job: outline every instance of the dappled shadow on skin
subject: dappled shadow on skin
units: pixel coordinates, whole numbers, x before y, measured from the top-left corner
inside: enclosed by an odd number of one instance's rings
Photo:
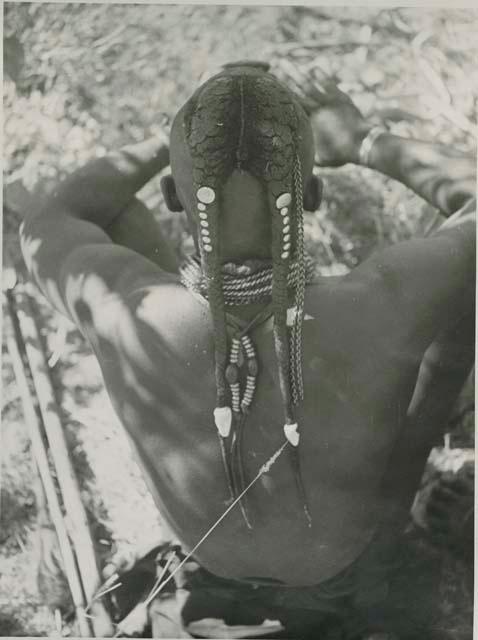
[[[205,452],[202,435],[213,437],[216,448],[215,431],[212,420],[198,424],[198,416],[204,401],[204,387],[199,380],[191,380],[191,375],[180,353],[150,325],[128,309],[123,309],[124,315],[111,329],[110,335],[96,333],[94,314],[88,304],[81,300],[75,304],[75,312],[80,318],[102,367],[106,387],[115,410],[139,454],[141,468],[149,487],[153,486],[153,495],[157,500],[158,488],[161,487],[161,514],[174,527],[168,508],[183,514],[183,521],[176,525],[188,531],[192,541],[204,532],[204,513],[201,500],[190,494],[201,489],[203,475],[211,476],[211,467],[203,460],[218,458],[215,450]],[[135,307],[137,311],[149,290],[145,288],[139,295],[135,295]],[[223,495],[218,501],[220,512],[223,499]],[[220,495],[224,482],[218,482]],[[211,406],[214,397],[211,389]]]
[[[106,276],[100,279],[88,262],[88,254],[96,258],[104,253],[106,257],[113,246],[107,243],[90,244],[78,260],[69,260],[60,273],[54,271],[57,266],[47,249],[36,236],[36,226],[34,221],[24,229],[23,245],[29,267],[52,303],[60,310],[66,310],[63,295],[58,288],[58,282],[69,298],[68,304],[99,361],[113,407],[139,452],[143,469],[153,476],[152,487],[162,483],[169,488],[171,497],[176,492],[174,505],[177,510],[191,511],[191,500],[184,489],[192,484],[201,492],[203,476],[211,477],[204,460],[218,462],[216,435],[211,416],[201,425],[197,425],[199,412],[208,389],[204,387],[204,380],[192,380],[187,364],[181,356],[181,346],[164,339],[160,332],[139,317],[118,291],[128,290],[123,281],[142,281],[141,268],[151,273],[150,262],[141,259],[137,274],[133,265],[123,262],[121,252],[108,263]],[[160,287],[178,287],[178,278],[170,274]],[[135,308],[138,309],[149,290],[145,289],[135,296]],[[205,451],[204,434],[216,444],[212,451]],[[186,430],[177,425],[178,415],[193,428]],[[178,465],[178,450],[188,457],[187,464]],[[214,401],[214,385],[211,377],[211,409]],[[212,371],[212,357],[202,354]],[[198,519],[205,518],[198,505],[195,509]],[[222,496],[218,503],[220,507],[226,496]],[[191,482],[192,474],[197,480],[196,484]],[[218,464],[217,475],[222,471]]]

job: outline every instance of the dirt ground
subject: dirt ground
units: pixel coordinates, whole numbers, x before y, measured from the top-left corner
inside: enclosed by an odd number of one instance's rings
[[[305,71],[317,65],[336,77],[367,117],[401,135],[440,141],[464,150],[474,150],[478,102],[477,38],[478,11],[368,8],[199,6],[68,4],[6,4],[5,9],[4,154],[4,264],[22,270],[17,236],[18,224],[28,206],[30,194],[47,192],[54,182],[89,159],[123,144],[141,139],[169,125],[177,109],[196,87],[202,74],[226,62],[239,59],[267,59],[280,72],[279,60],[286,58]],[[52,311],[38,295],[39,318],[70,448],[102,563],[113,554],[170,538],[131,456],[128,442],[111,408],[94,357],[76,329]],[[67,635],[73,631],[65,618],[58,624],[48,606],[45,591],[37,588],[38,516],[34,490],[36,480],[18,392],[4,340],[2,350],[2,522],[0,534],[0,635]],[[343,273],[364,259],[373,249],[424,232],[437,220],[437,212],[401,186],[365,169],[347,166],[339,170],[324,170],[325,196],[320,211],[306,217],[307,245],[325,274]],[[443,639],[452,640],[471,638],[472,598],[463,566],[450,555],[443,576]],[[450,450],[436,450],[436,467],[451,468],[472,457],[474,413],[469,411],[454,427]],[[183,216],[166,211],[155,180],[143,190],[142,199],[154,210],[179,253],[189,249]],[[6,318],[3,325],[4,338],[12,330]]]

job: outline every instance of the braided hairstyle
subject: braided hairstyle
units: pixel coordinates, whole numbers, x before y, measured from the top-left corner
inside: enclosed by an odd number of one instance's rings
[[[202,85],[183,108],[182,116],[183,134],[192,163],[193,188],[196,200],[193,213],[199,230],[199,250],[202,268],[206,281],[214,332],[216,393],[216,424],[231,421],[229,393],[226,378],[228,339],[222,283],[222,266],[218,232],[221,218],[220,187],[236,169],[248,172],[265,185],[272,230],[272,268],[273,272],[272,303],[274,318],[274,339],[286,425],[296,426],[293,406],[302,399],[302,386],[300,354],[300,329],[302,321],[305,276],[299,279],[295,294],[295,315],[289,311],[289,297],[287,277],[293,260],[299,261],[301,274],[305,274],[303,236],[303,165],[310,171],[313,159],[312,136],[308,117],[294,94],[262,66],[238,63],[231,65]],[[288,324],[292,326],[292,336],[289,342]]]

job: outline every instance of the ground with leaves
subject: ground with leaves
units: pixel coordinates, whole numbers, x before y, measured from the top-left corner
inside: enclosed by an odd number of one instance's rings
[[[33,194],[48,191],[57,180],[89,159],[123,144],[139,140],[169,125],[174,114],[204,73],[235,59],[265,59],[280,74],[280,60],[286,58],[306,71],[318,65],[337,79],[367,117],[399,134],[440,141],[464,150],[473,150],[478,88],[476,29],[478,13],[470,10],[398,10],[285,7],[16,4],[5,3],[4,170],[4,263],[22,269],[16,230]],[[39,296],[39,318],[72,454],[94,531],[100,558],[168,536],[129,451],[128,443],[111,410],[95,360],[77,331],[48,308]],[[71,632],[65,619],[56,622],[36,584],[35,567],[38,515],[34,492],[35,480],[29,445],[11,365],[3,347],[3,459],[0,600],[0,635],[36,635]],[[349,167],[323,173],[327,190],[320,211],[306,216],[307,245],[325,273],[342,273],[364,259],[373,249],[426,231],[436,220],[438,213],[403,187],[365,169]],[[452,640],[470,637],[471,597],[460,565],[450,559],[443,575],[443,637]],[[178,251],[188,249],[184,218],[166,211],[155,180],[142,192],[143,199],[152,207]],[[452,436],[452,446],[473,447],[473,414],[467,413]],[[441,462],[445,467],[455,463],[446,454]],[[3,333],[12,331],[6,320]],[[133,517],[140,504],[141,518]]]

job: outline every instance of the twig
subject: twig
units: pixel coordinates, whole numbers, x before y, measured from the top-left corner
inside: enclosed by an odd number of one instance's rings
[[[411,45],[416,55],[420,55],[423,44],[430,38],[434,35],[432,32],[427,30],[423,30],[418,33],[412,41]]]
[[[88,604],[84,612],[88,612],[92,607],[94,602],[100,599],[109,593],[110,593],[120,587],[123,583],[119,582],[103,590],[98,591],[91,600]]]
[[[18,532],[15,532],[15,537],[18,545],[23,554],[24,553],[26,552],[26,547]]]
[[[96,49],[98,49],[99,53],[105,53],[110,47],[119,42],[118,36],[124,32],[128,25],[126,24],[121,24],[118,28],[114,30],[109,34],[93,42],[92,46]]]
[[[34,318],[37,313],[33,306],[33,302],[25,291],[17,290],[16,295],[9,293],[15,297],[19,327],[25,344],[25,349],[30,368],[49,445],[68,517],[72,524],[70,534],[73,540],[86,599],[90,600],[99,587],[100,579],[92,539],[85,510],[81,498],[78,482],[70,459],[57,404],[51,381],[48,372],[48,365]],[[93,611],[95,636],[105,636],[113,631],[110,619],[102,603],[95,602]]]
[[[393,25],[397,28],[397,30],[407,35],[411,35],[415,32],[401,16],[398,10],[391,10],[390,14]]]
[[[51,369],[55,366],[62,355],[66,347],[68,334],[68,321],[61,316],[54,336],[54,342],[52,346],[52,352],[48,360],[48,365]]]
[[[275,46],[277,49],[279,54],[291,53],[295,50],[299,49],[310,50],[320,50],[333,48],[350,47],[355,47],[362,46],[368,42],[361,40],[354,41],[350,40],[342,40],[344,41],[331,40],[327,42],[316,40],[310,40],[312,41],[298,42],[300,41],[294,42],[281,43]]]
[[[152,593],[162,581],[174,559],[176,559],[176,554],[174,551],[168,558],[166,563],[157,579],[154,584],[151,590]]]

